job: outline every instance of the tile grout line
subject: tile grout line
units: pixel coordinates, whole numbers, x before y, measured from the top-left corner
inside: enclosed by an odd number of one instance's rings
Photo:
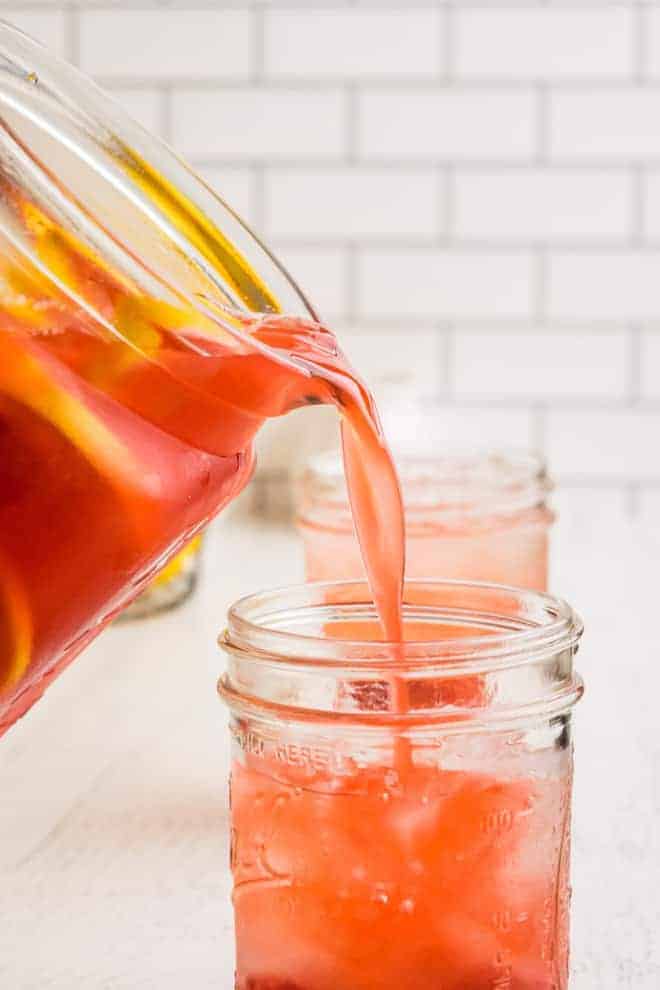
[[[570,338],[578,331],[583,338],[601,334],[608,335],[622,332],[621,323],[604,325],[576,324],[567,325],[554,320],[549,321],[540,329],[537,320],[516,321],[502,317],[494,321],[486,319],[476,320],[467,320],[454,314],[448,314],[441,318],[441,322],[449,324],[460,333],[466,335],[487,333],[496,335],[503,333],[522,337],[541,329],[558,337]],[[361,321],[361,325],[366,332],[370,332],[380,330],[384,333],[395,332],[403,321],[410,329],[425,332],[435,328],[439,318],[430,314],[427,318],[415,317],[402,313],[393,317],[364,316]],[[657,325],[650,331],[658,336]],[[279,239],[278,246],[282,247]],[[355,246],[361,250],[360,245]]]
[[[546,457],[547,445],[547,404],[540,402],[534,403],[530,409],[531,419],[531,445],[533,450]]]
[[[543,327],[547,324],[548,307],[549,259],[549,251],[547,247],[542,245],[537,245],[533,252],[532,293],[532,312],[536,325]]]
[[[632,192],[633,201],[632,206],[632,218],[631,245],[639,249],[645,247],[645,222],[646,204],[645,200],[646,170],[642,165],[636,165],[631,170]]]
[[[633,24],[632,42],[633,48],[632,54],[633,78],[637,84],[642,85],[648,80],[648,57],[647,32],[648,26],[647,11],[644,4],[637,2],[630,13],[634,19]]]
[[[534,165],[547,165],[550,153],[550,94],[546,83],[538,83],[535,89],[536,95],[535,101],[537,118],[536,123],[536,132],[535,136],[536,144],[534,160]]]
[[[174,135],[173,87],[169,84],[164,84],[159,89],[159,103],[158,114],[160,122],[160,127],[163,139],[168,145],[173,145]]]
[[[437,203],[436,207],[437,239],[439,244],[452,243],[455,235],[456,213],[456,178],[455,169],[451,166],[439,166],[437,170]]]
[[[640,515],[641,505],[641,493],[643,485],[638,481],[631,481],[624,484],[624,493],[626,514],[629,518],[634,519]]]
[[[359,320],[360,293],[359,278],[359,246],[352,240],[346,245],[345,274],[345,288],[344,311],[349,325],[355,325]]]
[[[628,378],[627,388],[626,391],[629,405],[636,406],[640,403],[642,396],[641,374],[642,370],[642,358],[641,331],[639,326],[631,326],[628,332],[629,355]]]
[[[439,14],[439,24],[440,38],[439,55],[440,59],[439,72],[441,78],[451,87],[455,78],[456,36],[456,9],[454,3],[450,2],[447,6],[438,8]]]
[[[344,140],[345,148],[345,163],[355,167],[359,162],[360,111],[358,85],[353,82],[348,82],[344,87],[345,113]]]
[[[249,79],[254,84],[262,83],[265,77],[266,62],[265,39],[266,24],[265,23],[266,13],[261,3],[257,3],[249,10],[250,26]]]
[[[524,241],[470,240],[456,237],[449,233],[436,234],[378,234],[360,237],[360,246],[366,250],[386,254],[410,251],[427,251],[430,255],[439,250],[448,251],[467,257],[488,254],[520,259],[534,258],[541,254],[549,256],[554,254],[603,259],[621,255],[630,247],[630,238],[610,243],[576,243],[537,241]],[[294,248],[335,248],[344,246],[347,238],[337,235],[313,235],[292,234],[280,236],[279,240]],[[269,168],[264,161],[257,159],[241,162],[233,160],[212,160],[197,156],[190,156],[189,160],[198,168],[222,168],[237,170],[253,167]],[[660,251],[660,242],[654,240],[636,246],[636,253],[654,258]],[[611,318],[599,315],[560,322],[589,323],[620,323],[622,318]],[[654,315],[650,315],[644,322],[656,324],[660,323],[660,308]],[[454,203],[450,203],[450,218]],[[435,208],[431,202],[430,209]]]
[[[253,223],[251,224],[258,236],[264,235],[266,230],[267,214],[266,167],[262,164],[253,164],[250,169],[250,204],[253,217]]]
[[[66,43],[66,57],[76,67],[80,67],[80,12],[79,3],[68,3],[64,9],[65,19]]]
[[[610,90],[623,90],[634,94],[640,88],[634,81],[615,78],[566,80],[559,78],[552,80],[552,84],[531,77],[512,80],[497,78],[470,79],[466,78],[447,80],[431,75],[423,78],[412,76],[371,76],[357,80],[341,75],[327,77],[310,75],[306,77],[278,75],[267,77],[268,86],[274,91],[288,91],[293,90],[308,92],[339,90],[348,83],[379,93],[415,94],[420,92],[429,93],[457,90],[487,97],[493,94],[500,95],[539,94],[539,91],[565,93],[570,95],[595,92],[606,98]],[[246,75],[237,72],[233,74],[182,75],[177,78],[177,84],[188,90],[207,90],[240,89],[250,85],[250,72]],[[129,85],[153,85],[153,77],[134,75],[99,76],[103,84],[121,83]],[[660,94],[660,76],[646,79],[644,89],[656,95]],[[617,164],[620,160],[615,157],[612,164]]]
[[[439,378],[437,392],[440,399],[451,399],[455,392],[455,332],[453,326],[444,322],[439,322],[436,329],[436,338],[438,351]]]

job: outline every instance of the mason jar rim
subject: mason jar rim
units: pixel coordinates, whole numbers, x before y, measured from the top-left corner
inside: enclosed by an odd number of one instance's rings
[[[430,515],[450,520],[454,517],[472,517],[513,515],[544,505],[553,488],[543,456],[537,452],[512,448],[499,450],[477,449],[443,453],[398,451],[394,448],[394,454],[400,475],[409,526],[414,525],[416,513],[427,522]],[[340,453],[330,449],[309,458],[299,477],[299,517],[302,522],[313,521],[316,507],[346,514],[346,526],[351,525],[348,497]]]
[[[219,638],[219,646],[230,652],[250,653],[257,658],[304,667],[340,667],[349,664],[363,670],[380,668],[384,661],[396,660],[397,669],[408,671],[440,663],[445,673],[482,673],[529,662],[576,646],[584,630],[581,618],[565,600],[543,592],[490,583],[453,580],[417,579],[404,582],[403,621],[436,620],[488,628],[488,634],[481,634],[399,642],[331,638],[299,631],[303,620],[332,621],[332,614],[346,620],[377,621],[376,611],[366,580],[319,582],[287,586],[241,598],[229,608],[227,627]],[[492,611],[493,600],[517,604],[519,615]],[[430,599],[444,594],[447,603],[435,606]],[[473,607],[459,604],[473,595]],[[484,609],[490,598],[491,609]]]
[[[368,622],[371,632],[377,615],[366,581],[344,581],[291,586],[243,598],[229,609],[228,626],[218,641],[227,656],[227,668],[218,685],[219,693],[234,713],[293,721],[318,721],[379,731],[385,724],[407,728],[439,725],[448,731],[463,731],[558,716],[570,709],[582,695],[582,681],[573,668],[573,659],[582,630],[582,621],[565,601],[540,592],[478,582],[414,580],[404,587],[404,621],[473,626],[480,635],[449,635],[442,638],[404,641],[400,643],[323,636],[330,622]],[[483,704],[459,697],[466,684],[475,683],[475,675],[494,691]],[[397,684],[404,690],[402,709],[396,706]],[[416,689],[424,684],[428,693],[420,697]]]

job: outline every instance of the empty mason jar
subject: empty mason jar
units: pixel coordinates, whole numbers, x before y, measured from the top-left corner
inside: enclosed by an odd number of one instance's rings
[[[220,641],[228,660],[219,691],[229,706],[232,743],[231,798],[231,858],[236,941],[236,990],[391,990],[439,988],[566,990],[568,978],[569,857],[572,768],[571,710],[583,690],[572,663],[583,627],[567,603],[537,592],[458,582],[408,582],[404,592],[404,644],[381,643],[376,615],[363,582],[304,585],[245,598],[230,610],[227,630]]]
[[[395,450],[405,503],[407,542],[406,574],[413,578],[430,577],[487,581],[543,590],[547,587],[549,529],[554,517],[546,502],[552,487],[542,458],[530,453],[487,453],[436,455],[397,454]],[[311,458],[297,484],[297,522],[304,544],[307,580],[330,580],[365,576],[354,531],[340,456],[332,451]]]

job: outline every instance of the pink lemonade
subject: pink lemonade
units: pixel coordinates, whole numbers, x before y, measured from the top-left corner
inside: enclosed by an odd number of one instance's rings
[[[235,607],[224,642],[230,664],[220,690],[230,705],[233,754],[231,785],[231,856],[236,938],[236,990],[566,990],[568,983],[568,884],[572,758],[569,709],[581,692],[569,662],[579,630],[572,617],[549,648],[556,609],[551,598],[479,585],[406,586],[403,644],[383,644],[363,586],[352,583],[307,586],[245,599]],[[521,656],[517,635],[529,636]]]
[[[234,901],[237,947],[237,990],[549,990],[563,990],[567,984],[567,877],[560,877],[568,837],[556,828],[566,813],[570,780],[568,764],[564,776],[539,780],[418,767],[402,776],[392,769],[357,770],[344,777],[318,772],[312,777],[248,760],[233,765],[232,790]]]

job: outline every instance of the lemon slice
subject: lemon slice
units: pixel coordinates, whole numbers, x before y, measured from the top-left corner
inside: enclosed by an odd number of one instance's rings
[[[33,635],[31,614],[26,590],[8,561],[0,554],[0,695],[16,684],[29,667]]]
[[[150,583],[149,587],[154,588],[162,587],[180,575],[188,561],[197,554],[201,546],[202,536],[200,535],[193,538],[182,551],[181,551],[159,572],[156,578]]]
[[[56,381],[54,375],[37,357],[6,333],[0,342],[0,391],[33,411],[55,426],[87,459],[104,476],[114,480],[115,487],[125,488],[130,493],[145,487],[145,473],[131,451],[111,431],[83,400]]]

